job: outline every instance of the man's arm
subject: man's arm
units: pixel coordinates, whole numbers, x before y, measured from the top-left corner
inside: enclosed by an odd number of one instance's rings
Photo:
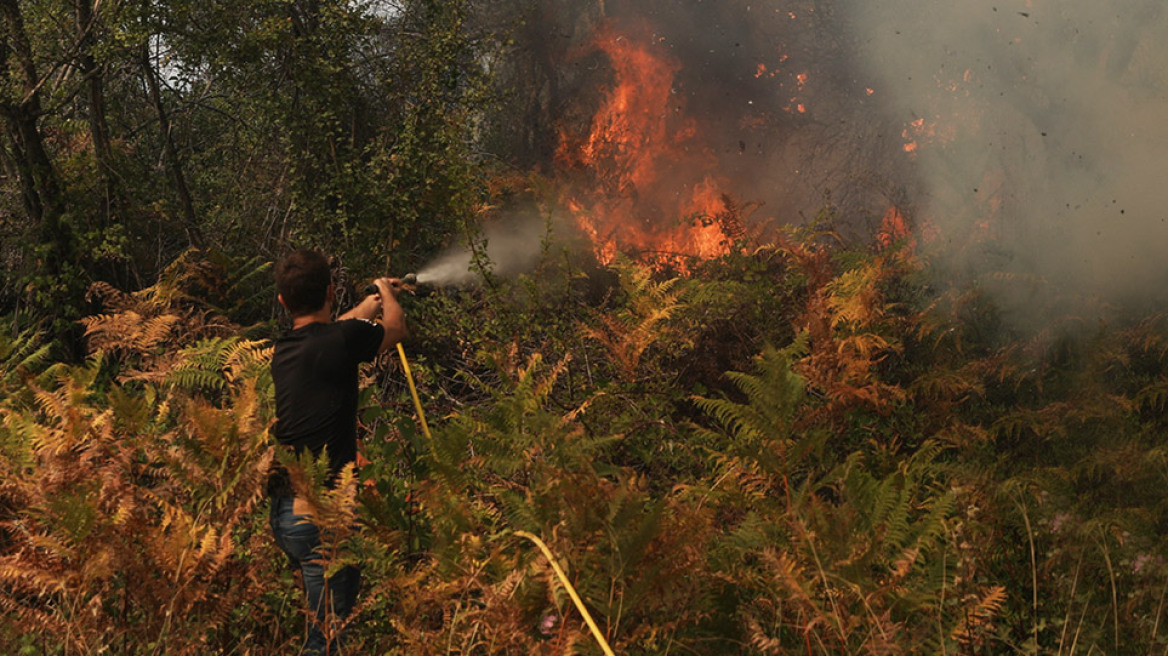
[[[337,320],[354,319],[363,319],[378,322],[383,328],[383,340],[377,352],[383,352],[391,346],[403,340],[408,334],[403,311],[395,296],[402,286],[399,278],[380,278],[375,281],[380,293],[368,296],[348,312],[340,316]]]
[[[337,317],[337,321],[353,319],[363,319],[369,321],[374,321],[381,306],[380,300],[377,294],[373,294],[366,297],[347,312]]]

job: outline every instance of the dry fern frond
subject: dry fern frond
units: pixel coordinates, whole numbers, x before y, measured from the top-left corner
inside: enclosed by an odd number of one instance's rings
[[[974,596],[969,597],[965,600],[967,604],[964,614],[964,620],[951,632],[951,638],[958,640],[963,644],[970,644],[975,643],[978,634],[989,630],[993,617],[997,615],[1008,598],[1004,586],[993,586],[984,591],[980,597]]]
[[[622,267],[621,284],[628,297],[628,311],[618,315],[605,315],[601,317],[599,327],[582,327],[584,335],[598,341],[607,348],[612,359],[625,379],[631,381],[636,378],[642,357],[647,349],[667,335],[662,325],[669,320],[682,305],[680,290],[675,290],[678,279],[653,282],[650,268],[630,264]]]
[[[827,297],[827,307],[831,313],[831,327],[836,330],[843,328],[859,329],[867,326],[880,318],[883,306],[881,302],[878,286],[885,274],[881,260],[876,259],[840,275],[825,286]]]

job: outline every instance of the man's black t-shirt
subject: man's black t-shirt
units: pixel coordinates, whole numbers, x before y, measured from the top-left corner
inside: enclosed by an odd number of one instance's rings
[[[358,319],[327,323],[312,323],[290,332],[276,342],[271,368],[275,387],[277,420],[274,434],[280,444],[293,447],[298,454],[307,447],[316,457],[327,446],[331,472],[334,476],[348,463],[356,461],[356,418],[358,399],[358,367],[361,362],[371,361],[377,354],[384,332],[380,324]]]

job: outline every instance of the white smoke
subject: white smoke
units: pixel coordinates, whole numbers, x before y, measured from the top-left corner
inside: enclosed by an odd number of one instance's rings
[[[923,128],[937,128],[936,137],[922,135],[917,157],[922,184],[918,215],[938,228],[937,254],[973,276],[995,271],[1008,280],[1030,279],[1035,287],[1018,284],[1002,303],[1019,308],[1035,301],[1029,294],[1035,288],[1090,298],[1095,305],[1161,300],[1168,285],[1168,183],[1168,23],[1161,0],[1131,0],[1122,3],[1052,0],[946,3],[933,0],[843,0],[863,73],[875,81],[884,106],[907,125],[923,118]]]

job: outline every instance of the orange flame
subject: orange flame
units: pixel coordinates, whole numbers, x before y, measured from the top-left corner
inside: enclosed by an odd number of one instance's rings
[[[709,258],[728,253],[730,242],[722,226],[730,209],[714,172],[716,158],[698,142],[698,125],[682,114],[681,97],[673,93],[673,82],[680,65],[665,55],[650,39],[635,39],[606,26],[599,29],[590,46],[606,54],[613,68],[613,86],[602,89],[602,98],[586,137],[574,137],[567,129],[561,131],[557,160],[571,193],[567,206],[583,232],[591,239],[598,260],[609,264],[619,251],[635,254],[644,262],[685,272],[689,257]]]
[[[916,240],[913,236],[906,219],[900,209],[895,206],[889,206],[882,220],[880,229],[877,234],[877,242],[882,249],[890,247],[893,243],[900,242],[904,244],[905,251],[910,253],[915,250]]]

